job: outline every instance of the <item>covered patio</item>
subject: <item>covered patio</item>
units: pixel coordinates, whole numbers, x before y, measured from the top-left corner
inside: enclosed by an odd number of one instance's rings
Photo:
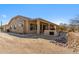
[[[57,27],[56,29],[56,25],[53,24],[43,20],[37,20],[37,34],[43,34],[47,35],[45,34],[50,35],[54,35],[54,32],[55,34]]]

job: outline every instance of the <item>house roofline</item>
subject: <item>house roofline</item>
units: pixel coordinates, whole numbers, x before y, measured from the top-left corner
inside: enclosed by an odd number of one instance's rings
[[[19,17],[23,17],[24,19],[23,20],[27,19],[31,21],[38,20],[44,21],[49,23],[52,24],[56,25],[56,26],[60,27],[60,26],[56,24],[46,20],[41,18],[36,18],[34,19],[27,17],[19,15],[12,17],[10,21],[7,25],[9,25],[15,18]]]

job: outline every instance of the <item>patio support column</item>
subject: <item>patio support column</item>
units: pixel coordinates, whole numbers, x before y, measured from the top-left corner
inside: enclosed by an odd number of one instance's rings
[[[29,33],[29,29],[30,31],[29,26],[29,21],[27,20],[23,22],[25,23],[24,29],[24,33]]]
[[[56,26],[54,26],[54,27],[56,31]]]
[[[57,35],[57,31],[56,30],[57,30],[55,25],[54,27],[55,29],[55,35]]]
[[[48,24],[48,30],[50,30],[50,24]]]
[[[37,34],[40,34],[40,20],[37,20]]]
[[[42,25],[42,29],[41,29],[43,33],[43,23]]]

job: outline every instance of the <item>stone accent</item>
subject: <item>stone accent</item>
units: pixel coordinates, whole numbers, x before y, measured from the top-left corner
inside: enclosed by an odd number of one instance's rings
[[[44,30],[44,35],[50,35],[50,32],[53,32],[55,37],[57,33],[55,30]]]

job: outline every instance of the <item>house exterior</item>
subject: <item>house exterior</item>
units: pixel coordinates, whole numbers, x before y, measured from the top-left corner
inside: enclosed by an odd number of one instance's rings
[[[59,26],[53,23],[40,18],[33,19],[26,17],[18,15],[18,16],[13,17],[8,24],[9,25],[7,25],[3,27],[4,29],[4,31],[9,32],[22,33],[30,33],[43,34],[47,35],[50,34],[55,34],[59,29],[58,30]],[[49,34],[49,32],[50,32],[50,33]]]

